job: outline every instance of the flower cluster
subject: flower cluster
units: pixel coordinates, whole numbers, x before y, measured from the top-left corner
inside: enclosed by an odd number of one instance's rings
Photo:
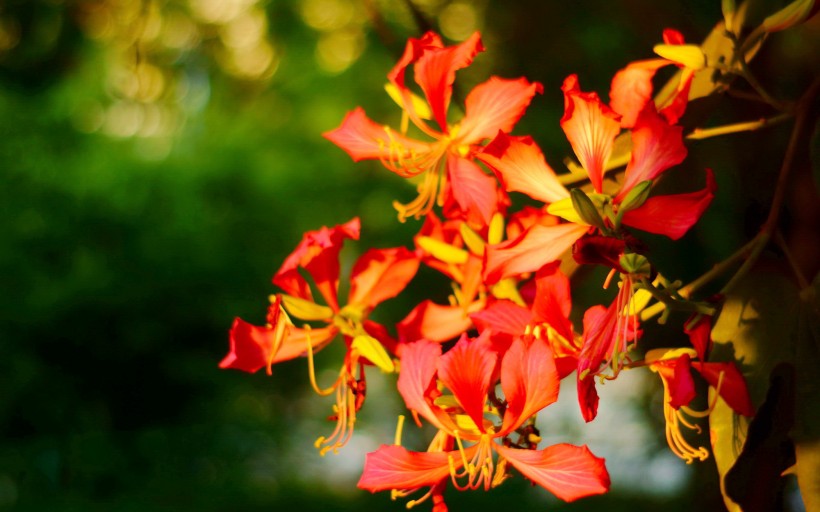
[[[564,444],[542,447],[535,415],[557,400],[560,380],[575,374],[580,412],[587,422],[597,417],[596,382],[616,378],[624,369],[649,368],[661,376],[670,449],[687,461],[706,458],[708,450],[688,444],[679,429],[697,427],[690,419],[703,413],[690,407],[696,393],[693,369],[739,414],[754,415],[743,378],[733,363],[708,362],[711,305],[685,301],[652,266],[640,231],[680,239],[706,211],[717,188],[712,170],[698,171],[691,179],[706,183],[701,189],[672,195],[655,193],[655,184],[688,156],[680,120],[698,64],[680,34],[667,29],[660,58],[631,63],[614,76],[608,104],[594,92],[583,91],[578,76],[571,75],[563,82],[564,113],[560,124],[576,156],[569,175],[556,175],[532,137],[510,134],[542,85],[524,79],[489,78],[467,94],[460,121],[449,114],[456,72],[468,66],[483,48],[479,33],[449,47],[432,31],[409,41],[399,61],[388,74],[387,91],[402,110],[398,129],[370,120],[360,107],[324,136],[356,160],[372,160],[417,185],[417,198],[395,205],[400,220],[424,218],[412,248],[370,249],[352,266],[347,304],[339,305],[340,250],[345,239],[359,239],[359,219],[308,233],[272,279],[281,291],[272,296],[266,326],[254,326],[237,318],[230,332],[231,350],[219,366],[253,372],[299,356],[307,356],[313,386],[320,394],[335,394],[335,431],[316,441],[322,453],[340,448],[349,440],[366,395],[365,372],[370,365],[398,375],[397,390],[418,423],[427,422],[437,431],[424,452],[403,448],[400,437],[367,456],[359,487],[373,492],[391,490],[394,497],[428,489],[410,505],[431,498],[435,510],[445,510],[443,491],[449,481],[458,489],[490,488],[502,483],[513,470],[566,501],[608,491],[609,477],[603,461],[584,446]],[[638,345],[642,335],[640,312],[652,300],[684,304],[694,313],[687,325],[692,347],[657,350],[642,357]],[[422,264],[444,274],[452,289],[448,304],[422,301],[390,329],[367,318],[376,305],[401,293]],[[578,265],[599,265],[610,269],[606,286],[618,288],[611,302],[586,309],[580,331],[570,320],[572,305],[570,282],[560,263],[573,258]],[[327,390],[317,387],[312,355],[339,337],[347,348],[337,379]],[[653,100],[653,76],[664,65],[682,69],[675,90],[660,104]],[[512,211],[509,192],[523,193],[540,205]],[[582,181],[590,185],[568,189],[565,184]],[[631,148],[616,154],[616,142]]]

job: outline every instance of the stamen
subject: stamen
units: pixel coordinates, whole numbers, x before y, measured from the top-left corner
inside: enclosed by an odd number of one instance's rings
[[[700,427],[692,423],[685,418],[683,411],[675,410],[669,403],[671,397],[666,381],[662,379],[664,387],[664,415],[666,422],[666,436],[668,444],[673,453],[690,464],[696,459],[702,461],[709,457],[709,451],[704,447],[700,447],[696,449],[685,440],[680,428],[681,424],[700,433],[701,431]]]
[[[423,181],[417,188],[419,195],[409,203],[403,205],[397,201],[393,201],[393,206],[398,212],[398,217],[400,222],[404,222],[408,217],[420,218],[432,209],[435,204],[443,205],[443,183],[445,178],[441,172],[430,170],[425,175]]]
[[[356,418],[357,407],[355,390],[349,385],[348,379],[352,379],[354,385],[356,384],[355,375],[345,375],[346,369],[344,367],[337,382],[341,383],[336,390],[336,403],[333,408],[336,418],[336,427],[331,435],[327,437],[319,437],[314,444],[315,448],[320,449],[320,455],[325,456],[327,452],[331,450],[336,454],[340,448],[344,447],[352,437]]]
[[[403,428],[405,417],[404,415],[399,415],[398,418],[396,431],[394,439],[394,445],[401,446],[401,440]]]
[[[307,351],[308,365],[309,379],[312,387],[316,393],[322,396],[329,396],[339,385],[341,379],[337,379],[329,388],[323,389],[319,388],[316,378],[312,344],[310,335],[311,331],[310,325],[306,324],[303,327],[306,332]]]
[[[614,276],[616,272],[616,269],[612,268],[614,269],[611,269],[606,278],[603,284],[603,289],[608,289]]]

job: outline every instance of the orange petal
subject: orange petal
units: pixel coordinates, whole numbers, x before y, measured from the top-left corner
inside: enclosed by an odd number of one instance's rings
[[[499,131],[508,132],[512,130],[514,126],[523,114],[536,93],[543,93],[543,86],[537,82],[531,83],[523,77],[515,80],[492,77],[487,81],[478,85],[468,94],[465,104],[465,116],[460,124],[460,130],[458,134],[458,140],[465,144],[479,143],[485,139],[494,137]]]
[[[323,134],[323,136],[347,152],[354,161],[377,159],[399,167],[402,160],[412,160],[416,156],[430,151],[430,146],[425,143],[409,138],[369,119],[360,106],[347,114],[339,127]]]
[[[518,237],[512,240],[495,245],[488,246],[486,252],[485,283],[492,284],[504,278],[535,271],[543,266],[560,258],[562,254],[570,248],[574,242],[586,233],[588,226],[571,223],[566,223],[552,226],[533,225]]]
[[[428,47],[417,60],[414,67],[415,80],[422,89],[427,99],[434,117],[443,132],[448,133],[446,114],[452,94],[452,85],[455,79],[455,72],[470,65],[476,54],[484,50],[479,33],[476,32],[461,44],[444,48],[434,48]]]
[[[643,181],[654,180],[663,172],[671,167],[680,163],[684,160],[687,154],[687,150],[683,144],[682,127],[669,124],[665,118],[657,113],[653,104],[646,106],[639,116],[631,133],[633,145],[630,161],[625,172],[625,180],[615,201],[621,201],[634,186]]]
[[[491,383],[492,376],[496,361],[497,354],[488,348],[488,344],[484,343],[474,342],[463,335],[456,345],[440,358],[438,375],[441,382],[451,391],[465,411],[483,433],[483,421],[484,406]]]
[[[462,217],[472,226],[484,226],[488,225],[493,214],[499,210],[499,196],[495,178],[484,173],[476,163],[451,153],[447,158],[448,181],[447,185],[447,196],[455,202]],[[448,217],[452,218],[453,208],[452,203],[449,207]],[[448,209],[446,204],[444,209]]]
[[[610,91],[610,105],[614,111],[621,115],[620,125],[624,128],[631,128],[635,123],[639,114],[652,99],[653,87],[652,80],[658,69],[671,63],[664,59],[649,59],[629,63],[627,67],[618,71],[613,78]]]
[[[565,79],[562,88],[565,100],[565,111],[560,123],[581,165],[588,173],[596,192],[601,193],[604,167],[612,151],[614,140],[621,128],[619,121],[620,117],[616,112],[601,102],[596,93],[585,93],[580,90],[578,79],[576,75],[571,75]]]
[[[519,337],[514,340],[505,354],[501,364],[501,384],[507,404],[502,426],[499,435],[503,435],[516,429],[531,416],[557,400],[559,391],[559,380],[552,351],[544,340],[537,338],[528,343]]]
[[[560,182],[552,168],[547,164],[541,151],[531,137],[515,137],[499,132],[496,137],[477,157],[497,172],[507,191],[523,192],[532,198],[547,203],[551,203],[569,197],[569,192]]]
[[[446,306],[437,304],[429,300],[425,300],[417,306],[402,320],[396,325],[400,340],[411,342],[422,338],[436,342],[443,342],[457,337],[472,327],[472,322],[467,311],[461,306]],[[478,306],[470,308],[476,311],[481,307],[481,303],[474,303]]]
[[[568,444],[559,444],[537,451],[508,448],[495,444],[496,451],[526,477],[553,493],[559,498],[568,502],[587,496],[606,493],[610,486],[610,480],[603,458],[598,458],[591,453],[587,446],[576,446]]]
[[[419,259],[415,252],[402,247],[387,249],[370,249],[358,259],[351,272],[351,284],[348,304],[362,305],[371,308],[385,300],[394,297],[403,290],[410,280],[414,277],[419,265]]]
[[[450,475],[450,462],[451,457],[457,469],[462,466],[462,457],[458,454],[451,454],[447,452],[412,452],[398,445],[381,445],[378,450],[367,454],[362,475],[357,485],[361,489],[373,492],[396,489],[401,490],[411,490],[419,488],[433,486]]]

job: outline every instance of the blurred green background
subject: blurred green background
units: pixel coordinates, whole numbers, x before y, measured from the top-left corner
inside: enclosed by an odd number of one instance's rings
[[[217,364],[227,351],[227,332],[235,315],[262,324],[272,275],[305,231],[363,216],[363,240],[344,254],[348,264],[367,246],[409,245],[417,224],[398,225],[390,201],[411,199],[412,187],[372,163],[357,165],[321,136],[359,104],[377,121],[397,124],[398,110],[381,88],[405,41],[429,25],[454,42],[480,29],[488,51],[458,77],[457,103],[476,84],[493,74],[542,81],[546,93],[537,98],[515,132],[533,134],[556,169],[570,149],[558,126],[563,107],[559,86],[567,73],[580,73],[582,88],[606,94],[612,74],[633,59],[648,58],[664,27],[675,27],[697,43],[721,16],[719,1],[654,2],[649,0],[564,2],[545,1],[379,0],[6,0],[0,4],[0,284],[0,509],[19,510],[402,510],[405,504],[355,489],[363,453],[391,440],[396,416],[404,410],[396,398],[376,398],[390,393],[391,377],[376,379],[354,442],[338,455],[320,458],[311,441],[329,431],[329,402],[310,393],[304,360],[280,365],[271,377],[218,370]],[[596,453],[608,456],[614,484],[612,494],[565,506],[517,477],[492,493],[448,493],[452,509],[505,507],[513,500],[524,509],[609,510],[709,510],[721,504],[711,460],[691,468],[668,454],[663,436],[659,383],[651,377],[625,385],[609,407],[612,415],[584,435],[573,402],[540,427],[550,441],[588,442]],[[723,195],[680,249],[650,239],[659,260],[685,280],[738,246],[763,217],[788,129],[776,129],[734,141],[708,141],[693,150],[686,169],[715,168]],[[778,95],[795,98],[820,66],[817,57],[818,23],[772,40],[756,64]],[[400,320],[426,288],[415,285],[408,300],[385,303],[380,320]],[[762,116],[744,104],[722,108],[709,121],[714,124]],[[319,361],[336,368],[338,359],[329,351]],[[764,170],[747,179],[750,166]]]

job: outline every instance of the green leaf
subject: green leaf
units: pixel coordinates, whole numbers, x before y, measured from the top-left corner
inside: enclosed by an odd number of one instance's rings
[[[752,401],[758,406],[763,402],[769,388],[770,373],[780,363],[795,363],[795,338],[798,321],[799,300],[797,288],[785,277],[779,274],[750,273],[728,294],[712,331],[712,338],[715,344],[710,359],[717,361],[736,360],[746,379]],[[724,490],[724,478],[736,461],[746,440],[749,426],[749,421],[736,415],[720,399],[710,415],[710,427],[713,449],[721,482],[721,489]],[[741,509],[724,493],[724,500],[728,509],[734,511]]]

